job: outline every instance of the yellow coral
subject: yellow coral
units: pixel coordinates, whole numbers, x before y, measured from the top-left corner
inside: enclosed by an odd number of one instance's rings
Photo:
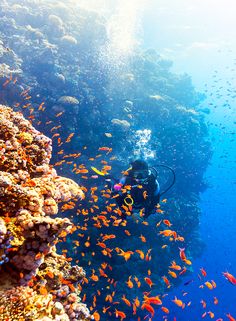
[[[31,144],[33,140],[33,138],[31,134],[27,132],[22,132],[20,133],[19,133],[18,137],[17,137],[20,143],[27,145]]]

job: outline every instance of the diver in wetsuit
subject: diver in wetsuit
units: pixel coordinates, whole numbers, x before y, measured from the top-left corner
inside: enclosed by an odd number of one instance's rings
[[[139,159],[131,163],[131,167],[126,171],[126,175],[123,176],[118,183],[113,186],[113,195],[116,195],[116,201],[122,211],[123,217],[127,217],[124,211],[125,206],[130,206],[134,209],[144,209],[143,213],[143,217],[146,218],[151,214],[155,212],[155,206],[159,203],[160,199],[160,187],[155,175],[152,170],[149,169],[148,164],[143,160]],[[126,190],[124,194],[122,191],[122,188]],[[124,188],[128,185],[128,189]],[[119,196],[117,196],[118,192]]]

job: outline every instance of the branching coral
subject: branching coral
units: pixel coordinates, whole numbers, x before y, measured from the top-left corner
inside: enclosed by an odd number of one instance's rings
[[[19,113],[13,112],[11,108],[0,105],[0,264],[1,268],[0,287],[1,296],[0,303],[0,320],[56,320],[60,321],[75,320],[90,320],[89,312],[84,304],[80,303],[78,283],[82,280],[85,275],[84,271],[77,266],[71,266],[66,257],[56,253],[56,245],[60,237],[64,237],[75,229],[68,218],[51,217],[58,213],[58,203],[83,198],[83,193],[78,185],[72,180],[57,176],[56,172],[49,164],[52,150],[51,145],[51,140],[38,131]]]

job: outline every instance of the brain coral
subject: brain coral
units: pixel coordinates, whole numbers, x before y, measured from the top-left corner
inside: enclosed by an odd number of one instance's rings
[[[58,100],[57,102],[62,105],[67,106],[71,106],[78,105],[79,103],[78,99],[74,97],[70,96],[61,96]]]
[[[0,105],[0,273],[0,320],[42,320],[65,320],[90,320],[90,314],[85,304],[80,303],[79,292],[79,283],[85,275],[83,269],[77,266],[71,266],[66,257],[56,253],[56,245],[60,237],[64,237],[69,233],[73,232],[74,227],[68,218],[54,217],[58,212],[58,203],[83,198],[83,193],[78,185],[72,180],[59,176],[49,163],[52,151],[51,140],[35,129],[29,121],[25,119],[22,114],[15,112],[9,107]]]

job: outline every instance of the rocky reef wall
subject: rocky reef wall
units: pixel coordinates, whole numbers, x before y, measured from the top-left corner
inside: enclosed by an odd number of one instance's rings
[[[58,176],[55,169],[50,165],[52,148],[50,139],[35,129],[29,121],[25,119],[21,113],[14,112],[10,107],[0,105],[0,320],[40,320],[44,321],[55,320],[90,320],[90,314],[85,304],[81,303],[79,298],[80,288],[79,284],[86,274],[80,266],[72,266],[68,257],[56,253],[56,244],[69,233],[73,232],[74,226],[68,218],[61,218],[57,217],[59,203],[83,198],[83,193],[78,185],[70,179]]]

